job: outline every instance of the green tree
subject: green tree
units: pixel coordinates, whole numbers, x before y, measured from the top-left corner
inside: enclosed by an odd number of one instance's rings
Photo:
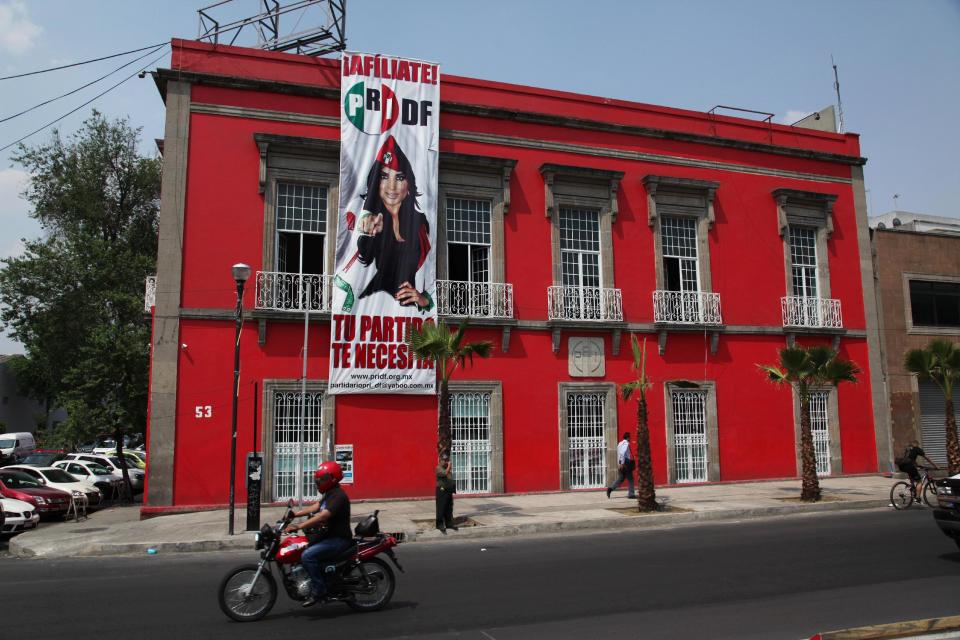
[[[960,472],[960,444],[958,438],[953,399],[953,389],[960,384],[960,345],[946,340],[933,340],[925,348],[909,350],[905,358],[905,369],[920,379],[934,382],[945,396],[945,437],[949,474],[954,475]]]
[[[464,339],[468,325],[468,320],[463,320],[455,331],[451,331],[443,320],[438,323],[426,322],[420,330],[410,330],[407,339],[407,343],[412,353],[418,358],[430,360],[434,363],[438,385],[438,432],[437,449],[438,457],[450,454],[451,444],[451,432],[449,408],[449,381],[456,368],[465,366],[468,361],[472,365],[474,356],[487,358],[492,350],[492,344],[488,341],[464,343]]]
[[[821,492],[816,472],[816,466],[811,427],[810,410],[810,401],[811,391],[817,387],[836,386],[841,382],[856,382],[859,369],[853,362],[841,359],[833,349],[824,346],[802,347],[787,347],[779,351],[779,365],[757,365],[773,383],[795,387],[799,398],[800,412],[800,448],[802,484],[801,501],[820,501]]]
[[[26,356],[15,368],[19,385],[29,395],[51,406],[64,406],[69,415],[52,436],[52,443],[68,445],[125,427],[141,433],[145,428],[150,336],[143,314],[144,278],[155,270],[160,182],[160,160],[140,156],[137,150],[140,132],[123,119],[110,121],[95,110],[76,133],[65,138],[56,130],[48,142],[35,146],[20,145],[13,157],[32,177],[23,197],[32,205],[31,216],[43,226],[43,237],[24,241],[26,251],[19,257],[3,260],[0,269],[0,321],[25,348]]]
[[[639,511],[646,512],[658,510],[659,506],[656,500],[649,435],[648,414],[646,392],[652,384],[646,374],[645,366],[646,360],[646,337],[640,347],[635,335],[631,335],[631,343],[633,358],[632,368],[636,373],[636,379],[621,385],[621,391],[625,402],[636,392],[637,410],[637,495]]]

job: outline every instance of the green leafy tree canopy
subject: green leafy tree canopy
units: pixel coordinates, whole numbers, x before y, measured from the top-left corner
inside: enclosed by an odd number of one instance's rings
[[[140,432],[145,426],[149,352],[149,331],[143,315],[144,278],[155,270],[160,183],[160,160],[138,154],[140,130],[131,127],[125,118],[111,121],[95,110],[75,134],[65,137],[55,130],[48,142],[33,146],[20,145],[12,158],[29,172],[31,180],[23,195],[33,208],[30,214],[44,228],[42,238],[26,240],[23,255],[0,261],[0,321],[25,348],[26,357],[17,363],[15,371],[20,389],[49,406],[64,406],[70,415],[51,440],[67,445],[121,427]]]

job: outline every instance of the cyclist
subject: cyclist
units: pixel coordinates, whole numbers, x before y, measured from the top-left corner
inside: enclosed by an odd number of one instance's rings
[[[928,458],[916,439],[910,441],[902,457],[898,459],[897,464],[899,470],[905,473],[910,477],[912,490],[915,498],[919,501],[921,496],[917,495],[917,487],[921,480],[921,476],[918,469],[917,463],[917,459],[921,457],[933,468],[939,469],[938,465]]]

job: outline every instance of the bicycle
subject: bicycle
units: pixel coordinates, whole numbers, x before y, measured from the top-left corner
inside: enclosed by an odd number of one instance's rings
[[[935,481],[928,475],[929,467],[918,466],[922,478],[918,486],[911,477],[909,481],[898,481],[892,487],[890,493],[891,504],[897,511],[909,508],[914,501],[921,502],[921,496],[926,505],[932,508],[938,507],[937,496]]]

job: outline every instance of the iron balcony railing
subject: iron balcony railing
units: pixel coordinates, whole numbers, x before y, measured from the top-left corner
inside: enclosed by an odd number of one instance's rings
[[[623,318],[621,290],[612,288],[582,287],[552,286],[548,288],[548,320],[621,321]]]
[[[839,328],[843,328],[840,300],[814,297],[786,296],[781,298],[783,327]]]
[[[512,284],[437,280],[436,285],[437,311],[439,315],[481,318],[513,318],[513,293]]]
[[[698,292],[689,292],[658,290],[653,292],[654,314],[654,322],[697,325],[720,325],[722,321],[720,309],[720,297],[718,293]]]
[[[330,310],[332,276],[324,275],[258,271],[256,279],[256,309],[262,309],[297,312],[309,309],[312,312],[326,312]]]
[[[148,313],[152,310],[150,309],[155,306],[156,300],[156,276],[146,276],[145,282],[144,311]]]

